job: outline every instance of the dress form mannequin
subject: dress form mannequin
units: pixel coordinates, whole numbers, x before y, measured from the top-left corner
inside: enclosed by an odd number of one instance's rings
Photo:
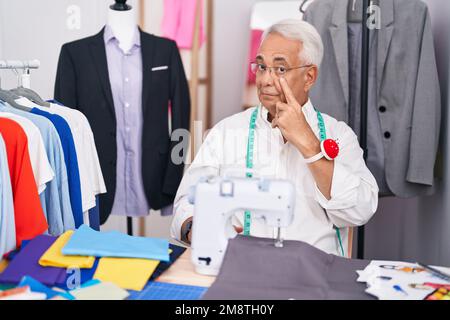
[[[115,37],[118,39],[120,48],[125,52],[127,52],[131,49],[133,41],[134,36],[137,28],[137,18],[136,9],[126,4],[124,0],[120,1],[117,0],[115,4],[109,7],[108,13],[108,20],[107,25],[110,26]]]

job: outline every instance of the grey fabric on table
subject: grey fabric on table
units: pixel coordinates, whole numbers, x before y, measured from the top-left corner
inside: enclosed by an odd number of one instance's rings
[[[243,299],[250,300],[327,299],[352,299],[363,300],[373,298],[364,292],[366,284],[356,282],[357,277],[356,270],[364,269],[370,261],[358,260],[351,260],[328,254],[306,243],[298,241],[285,241],[283,249],[274,247],[274,240],[260,238],[239,236],[230,240],[219,275],[214,283],[202,299],[211,300],[239,300]]]

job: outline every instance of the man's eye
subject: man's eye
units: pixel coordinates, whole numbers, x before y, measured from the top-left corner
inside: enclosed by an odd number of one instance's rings
[[[277,70],[279,74],[285,74],[287,70],[286,67],[280,66],[282,67],[278,67]]]
[[[261,71],[266,71],[267,68],[266,65],[262,64],[258,64],[258,70]]]

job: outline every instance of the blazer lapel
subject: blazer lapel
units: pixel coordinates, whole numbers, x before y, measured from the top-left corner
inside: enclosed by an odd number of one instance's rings
[[[90,44],[90,48],[92,56],[94,60],[97,71],[103,90],[105,96],[107,100],[108,108],[115,118],[115,112],[113,99],[109,76],[107,60],[106,51],[104,40],[104,27],[99,34],[95,36]]]
[[[148,108],[148,101],[149,97],[152,78],[152,70],[154,54],[154,39],[152,35],[148,35],[144,34],[141,29],[139,29],[141,37],[141,46],[143,66],[143,77],[142,100],[142,104],[144,119]]]
[[[394,14],[394,5],[393,0],[380,0],[381,20],[381,28],[378,32],[378,48],[377,79],[377,88],[378,96],[380,93],[381,85],[381,81],[383,77],[384,69],[388,52],[392,38],[394,27]]]
[[[348,50],[347,15],[347,1],[336,0],[334,6],[332,21],[332,23],[329,29],[333,45],[340,81],[344,96],[347,107],[349,103],[349,73]]]

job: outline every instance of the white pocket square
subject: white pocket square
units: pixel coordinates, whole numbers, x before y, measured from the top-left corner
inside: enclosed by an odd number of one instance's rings
[[[156,71],[167,70],[168,68],[168,66],[159,66],[161,67],[156,67],[152,68],[152,71]]]

